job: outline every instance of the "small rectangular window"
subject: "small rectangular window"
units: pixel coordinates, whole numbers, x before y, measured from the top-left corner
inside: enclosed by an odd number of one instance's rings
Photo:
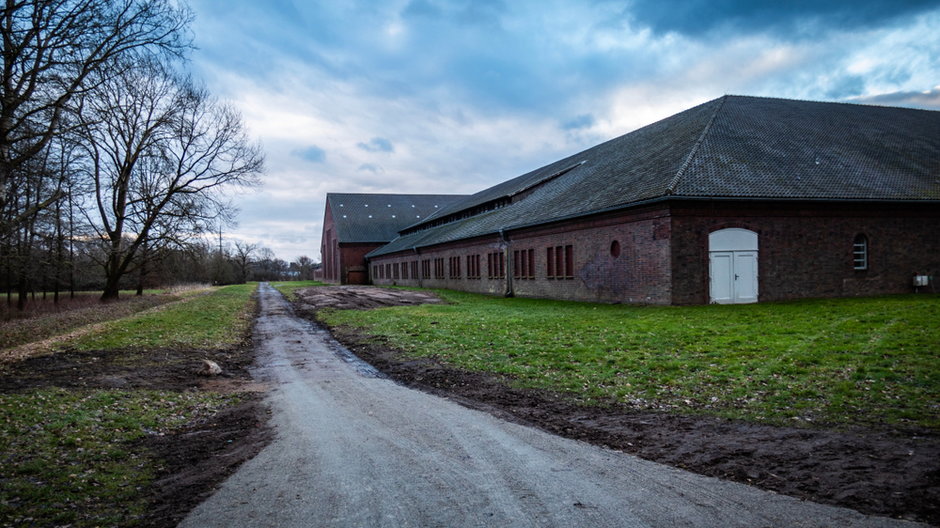
[[[574,267],[573,262],[573,249],[572,245],[566,245],[565,248],[565,273],[564,278],[569,279],[573,279],[573,271]]]
[[[480,254],[474,254],[472,255],[467,255],[466,259],[467,261],[467,279],[480,279]]]
[[[547,278],[551,280],[555,278],[555,269],[554,265],[555,261],[554,252],[554,247],[548,247],[546,253],[546,274]]]
[[[501,252],[492,252],[487,254],[488,272],[488,279],[500,279],[505,277],[505,254]]]

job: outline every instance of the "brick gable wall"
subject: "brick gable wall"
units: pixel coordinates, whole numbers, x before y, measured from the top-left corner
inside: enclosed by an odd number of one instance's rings
[[[759,300],[766,301],[819,297],[833,297],[913,292],[912,277],[915,273],[932,275],[940,281],[940,207],[924,204],[900,204],[766,203],[762,204],[717,201],[710,203],[687,202],[672,206],[674,304],[699,304],[708,302],[708,233],[733,226],[758,232],[759,254]],[[869,268],[864,271],[853,270],[852,245],[857,234],[865,234],[869,242]]]

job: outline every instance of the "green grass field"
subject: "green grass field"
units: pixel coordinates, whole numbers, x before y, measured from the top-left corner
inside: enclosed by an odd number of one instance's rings
[[[725,306],[668,307],[605,305],[530,299],[503,299],[458,292],[439,291],[448,304],[361,311],[323,311],[320,316],[331,325],[349,325],[386,339],[390,345],[412,356],[433,357],[460,368],[506,375],[517,385],[565,392],[588,404],[622,403],[636,408],[705,414],[776,424],[832,426],[917,426],[940,430],[940,295],[916,295]]]
[[[243,402],[244,394],[195,391],[127,389],[66,389],[53,386],[0,393],[0,472],[0,526],[135,526],[147,509],[146,495],[160,464],[140,441],[148,435],[169,434],[189,423],[209,419],[221,409]],[[247,336],[255,303],[252,296],[256,285],[239,285],[213,289],[206,293],[181,295],[181,301],[156,311],[135,314],[113,320],[99,330],[56,346],[64,348],[101,350],[118,357],[131,369],[142,369],[161,355],[151,353],[169,346],[190,350],[194,366],[202,355],[202,351],[238,346]],[[76,366],[74,376],[83,376],[83,365]]]

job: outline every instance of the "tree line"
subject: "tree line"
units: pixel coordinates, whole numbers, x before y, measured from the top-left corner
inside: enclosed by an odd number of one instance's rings
[[[21,306],[30,292],[84,289],[91,285],[103,291],[102,300],[116,299],[121,288],[141,287],[163,276],[164,280],[238,281],[248,279],[248,261],[234,248],[213,250],[203,236],[234,222],[236,211],[229,198],[233,190],[258,186],[265,161],[259,145],[249,139],[240,114],[185,74],[185,61],[192,48],[191,11],[176,0],[6,0],[1,9],[2,59],[0,106],[0,281]]]

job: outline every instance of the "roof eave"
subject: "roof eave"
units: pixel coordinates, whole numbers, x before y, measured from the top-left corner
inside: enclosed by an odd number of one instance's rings
[[[584,212],[532,223],[510,225],[502,228],[503,232],[530,228],[558,223],[586,217],[615,212],[670,201],[722,201],[745,202],[799,202],[824,203],[890,204],[906,205],[917,204],[940,204],[940,199],[870,199],[844,198],[748,197],[685,196],[665,195],[654,198],[623,204],[612,207]],[[500,229],[480,233],[463,239],[424,245],[416,245],[410,248],[394,252],[412,251],[472,238],[484,237],[499,234]],[[365,256],[370,258],[371,252]]]

